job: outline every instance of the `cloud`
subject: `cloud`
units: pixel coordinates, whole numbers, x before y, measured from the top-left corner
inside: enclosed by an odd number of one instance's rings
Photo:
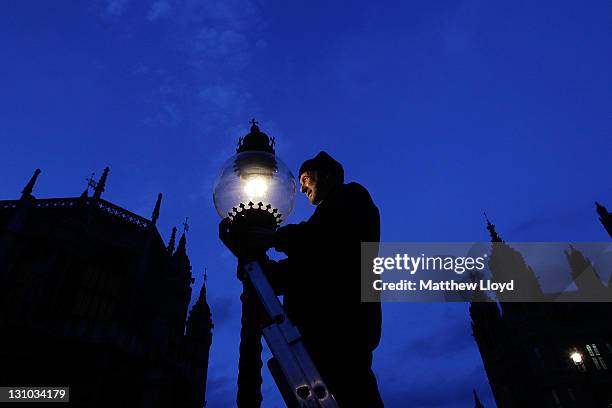
[[[189,110],[200,111],[195,118],[196,125],[218,133],[219,129],[225,129],[237,116],[243,116],[242,107],[250,99],[249,84],[243,72],[252,62],[254,53],[268,45],[262,35],[265,25],[260,11],[252,0],[153,0],[138,12],[128,14],[129,8],[135,9],[136,3],[125,0],[100,0],[102,16],[120,21],[119,32],[123,32],[127,41],[144,36],[150,39],[151,27],[147,22],[156,23],[160,31],[159,42],[172,58],[152,61],[147,59],[147,54],[143,53],[140,61],[132,66],[130,73],[138,77],[139,83],[152,91],[145,102],[149,111],[143,115],[142,122],[148,126],[163,126],[174,127],[193,119],[187,116]]]
[[[267,44],[268,45],[266,41],[262,39],[260,39],[256,41],[255,45],[257,49],[263,49],[267,48]]]
[[[189,92],[187,85],[180,77],[165,69],[151,66],[142,63],[138,63],[128,71],[133,75],[139,77],[138,80],[146,83],[149,90],[148,95],[145,101],[147,105],[151,107],[151,112],[141,121],[147,126],[158,126],[175,127],[183,123],[186,111],[184,108]]]
[[[203,64],[212,63],[220,63],[233,69],[240,69],[245,67],[249,63],[251,54],[249,44],[247,38],[243,33],[230,29],[223,30],[212,27],[203,27],[195,36],[193,43],[193,50],[196,57],[202,59]]]
[[[163,0],[158,0],[153,3],[146,17],[148,21],[153,22],[157,20],[166,16],[170,10],[170,6],[168,2]]]
[[[211,311],[213,315],[213,320],[216,328],[218,328],[234,319],[240,318],[240,312],[236,309],[237,303],[236,299],[228,297],[218,297],[211,300],[210,299]]]
[[[196,103],[199,114],[200,125],[203,135],[216,135],[213,137],[225,139],[227,135],[234,140],[237,135],[242,135],[248,132],[248,124],[246,120],[256,114],[255,109],[250,106],[251,96],[249,92],[232,83],[216,83],[201,89]],[[210,155],[211,160],[224,162],[225,159],[233,154],[227,149],[228,154],[218,155],[219,154]],[[224,149],[231,148],[231,145],[224,145]],[[222,163],[217,163],[216,168]]]
[[[402,408],[408,406],[415,408],[444,408],[473,407],[473,399],[472,390],[479,381],[473,376],[462,376],[462,377],[442,375],[424,385],[406,384],[405,389],[397,389],[384,395],[385,408]]]
[[[439,25],[433,25],[439,32],[442,49],[448,56],[455,57],[460,57],[466,54],[471,57],[473,56],[474,36],[474,30],[475,22],[479,20],[481,13],[482,3],[478,1],[462,1],[457,4],[455,9],[441,20]]]
[[[471,327],[467,319],[463,319],[459,321],[452,321],[440,328],[435,333],[428,332],[426,336],[418,337],[410,340],[404,347],[404,352],[413,352],[418,349],[419,357],[427,359],[444,359],[450,356],[455,356],[466,350],[474,349],[476,345],[471,335]]]
[[[385,305],[382,344],[375,354],[374,369],[387,408],[398,408],[408,406],[416,408],[452,408],[473,406],[471,389],[485,390],[489,388],[477,346],[471,335],[471,327],[466,304],[411,304],[411,313],[406,314],[406,305]],[[394,327],[392,338],[384,331],[398,318],[402,319],[401,327]],[[396,356],[409,356],[400,359]]]
[[[106,0],[105,14],[111,16],[118,17],[122,15],[125,9],[129,2],[129,0]]]
[[[199,97],[204,106],[207,111],[212,110],[219,111],[226,110],[230,108],[236,109],[236,108],[240,109],[247,103],[250,98],[250,94],[248,92],[240,91],[233,85],[212,85],[212,86],[205,88],[199,93]]]
[[[212,72],[226,76],[228,69],[232,71],[244,69],[250,62],[252,54],[257,46],[256,42],[265,26],[261,14],[251,0],[210,0],[206,1],[192,0],[184,0],[173,6],[172,17],[166,20],[172,27],[172,38],[177,49],[185,51],[186,60],[194,67],[208,74]],[[206,75],[207,79],[211,77]]]
[[[207,383],[206,394],[207,406],[214,408],[215,407],[230,407],[235,405],[235,378],[231,378],[226,376],[221,376],[217,377],[208,378]]]
[[[248,30],[254,26],[261,26],[261,18],[258,12],[257,8],[252,0],[210,0],[206,1],[196,0],[186,0],[184,3],[184,9],[189,20],[201,23],[207,23],[219,27],[231,27],[235,30],[244,31]]]
[[[172,103],[165,103],[161,105],[160,110],[154,115],[146,117],[142,122],[147,126],[154,126],[161,125],[169,127],[176,127],[182,122],[182,118],[179,110],[176,104]]]

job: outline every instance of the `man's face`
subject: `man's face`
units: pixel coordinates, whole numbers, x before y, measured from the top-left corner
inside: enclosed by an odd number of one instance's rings
[[[325,193],[325,189],[323,184],[319,176],[319,172],[315,171],[306,171],[300,175],[300,191],[306,195],[311,204],[317,205],[323,200]]]

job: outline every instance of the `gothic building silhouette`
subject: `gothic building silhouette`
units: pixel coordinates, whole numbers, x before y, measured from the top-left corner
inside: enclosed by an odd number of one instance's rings
[[[176,227],[166,246],[156,227],[162,198],[159,194],[150,221],[101,198],[109,171],[107,167],[97,183],[90,179],[90,184],[80,197],[37,199],[32,194],[40,169],[36,171],[17,200],[0,201],[0,383],[4,386],[70,386],[70,406],[105,407],[205,407],[206,381],[213,326],[204,285],[197,301],[188,314],[193,281],[184,232],[176,245]],[[88,194],[89,186],[93,188],[93,197]]]
[[[18,200],[0,200],[0,385],[70,386],[71,406],[100,407],[206,407],[205,391],[213,325],[204,284],[195,304],[188,314],[193,280],[184,231],[176,243],[176,227],[166,245],[155,226],[160,215],[161,193],[148,220],[101,198],[109,171],[107,167],[98,182],[92,182],[79,197],[38,199],[32,195],[40,170],[36,170]],[[473,331],[498,408],[603,408],[612,407],[612,303],[555,303],[483,302],[488,296],[481,291],[470,307]],[[488,221],[488,229],[495,247],[512,264],[497,267],[498,279],[509,273],[529,284],[534,292],[541,291],[538,281],[521,255],[503,241],[492,224]],[[587,258],[574,248],[567,248],[566,257],[575,277],[578,290],[602,291],[609,297],[612,285],[602,285]],[[612,214],[597,202],[599,220],[612,238]],[[584,360],[578,365],[570,357],[571,352],[579,352]],[[474,390],[475,408],[483,407]]]
[[[592,294],[600,294],[607,302],[579,303],[559,302],[555,303],[489,302],[486,294],[480,291],[470,306],[473,334],[479,348],[485,368],[498,408],[599,408],[612,407],[612,308],[612,281],[605,287],[588,259],[571,245],[565,253],[578,292],[587,290]],[[507,245],[498,234],[494,225],[487,221],[493,247],[490,268],[494,280],[505,281],[510,276],[522,282],[522,287],[527,286],[532,293],[542,292],[538,280],[519,252]],[[602,224],[612,238],[612,215],[604,207],[597,203],[597,210]],[[504,261],[495,265],[496,252]],[[477,408],[481,406],[475,394]],[[558,294],[542,294],[553,297]]]

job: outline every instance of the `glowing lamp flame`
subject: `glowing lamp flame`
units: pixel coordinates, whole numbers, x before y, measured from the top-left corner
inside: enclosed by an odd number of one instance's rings
[[[244,186],[244,191],[250,199],[260,199],[265,198],[266,194],[268,190],[268,183],[265,178],[260,176],[261,177],[253,177],[247,180]]]

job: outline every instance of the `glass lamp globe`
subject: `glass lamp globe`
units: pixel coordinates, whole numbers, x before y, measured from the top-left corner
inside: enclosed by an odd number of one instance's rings
[[[293,209],[295,201],[296,187],[296,181],[292,173],[287,167],[273,152],[274,138],[270,144],[268,137],[253,124],[249,134],[240,140],[236,155],[227,160],[214,184],[213,197],[216,210],[222,219],[228,217],[232,219],[239,214],[245,214],[249,211],[265,211],[276,219],[277,226],[284,222]]]

